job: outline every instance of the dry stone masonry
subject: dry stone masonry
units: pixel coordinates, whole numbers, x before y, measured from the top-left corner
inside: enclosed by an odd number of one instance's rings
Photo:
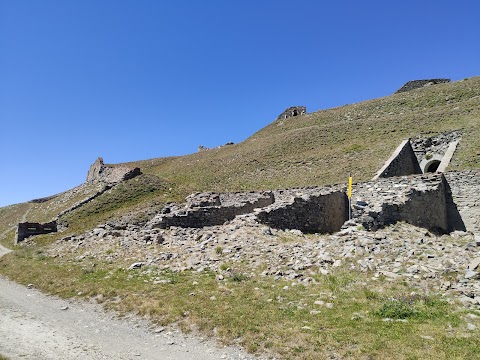
[[[269,192],[231,193],[201,193],[193,194],[188,197],[184,206],[170,204],[150,222],[149,227],[166,229],[172,226],[187,228],[201,228],[205,226],[220,225],[232,220],[237,216],[250,213],[258,223],[277,229],[296,229],[306,233],[330,233],[339,231],[348,218],[348,202],[344,185],[330,187],[277,190]],[[474,219],[480,215],[475,200],[467,205],[471,212],[465,211],[459,212],[455,200],[464,200],[459,189],[474,189],[480,187],[478,172],[449,173],[448,177],[453,185],[454,192],[443,174],[437,173],[388,178],[370,182],[355,184],[353,194],[353,221],[369,230],[375,230],[402,221],[440,233],[447,233],[457,230],[477,231],[478,221]],[[468,229],[461,216],[468,216]]]
[[[407,175],[416,174],[440,172],[445,172],[448,165],[452,157],[461,138],[459,132],[452,132],[448,133],[444,133],[434,137],[418,138],[414,140],[410,139],[404,139],[384,165],[377,173],[373,179]]]
[[[173,226],[199,228],[207,226],[219,225],[232,220],[238,215],[249,213],[253,212],[255,208],[262,208],[272,204],[274,200],[272,192],[251,192],[247,193],[201,193],[193,194],[186,198],[186,204],[183,209],[175,205],[169,205],[163,211],[163,213],[154,218],[150,223],[150,227],[155,228],[166,228]]]
[[[306,114],[306,107],[304,106],[293,106],[295,107],[290,107],[288,108],[282,113],[277,117],[277,120],[283,120],[288,118],[302,115]]]
[[[400,144],[391,156],[385,163],[383,167],[379,170],[373,179],[383,178],[406,175],[415,174],[420,174],[422,173],[421,169],[419,165],[413,149],[411,145],[410,139],[406,139]]]
[[[65,237],[56,243],[47,254],[61,261],[95,262],[99,261],[114,262],[123,268],[142,272],[154,285],[166,282],[163,271],[215,271],[219,285],[241,271],[246,276],[270,276],[306,286],[315,282],[315,276],[335,273],[337,267],[370,274],[367,287],[380,285],[379,279],[405,284],[421,292],[430,291],[439,292],[471,309],[480,309],[480,239],[478,235],[480,212],[479,170],[444,174],[430,174],[388,178],[353,185],[354,221],[347,221],[331,234],[315,233],[307,236],[297,228],[302,227],[310,233],[309,225],[318,219],[317,211],[331,212],[342,211],[342,195],[346,191],[344,186],[279,190],[270,192],[246,193],[199,193],[189,196],[184,205],[170,204],[147,224],[140,224],[110,221],[82,234]],[[218,211],[221,206],[243,208],[241,212],[248,211],[222,223],[226,219],[222,213],[215,222],[219,225],[203,226],[196,221],[206,213],[201,209]],[[326,199],[324,209],[319,206],[321,197]],[[289,221],[287,230],[282,221]]]
[[[440,79],[434,79],[414,80],[410,81],[405,84],[398,90],[394,93],[398,93],[405,92],[420,88],[437,84],[446,83],[448,83],[452,80],[443,78],[438,78]]]
[[[35,235],[46,234],[54,232],[57,232],[57,223],[54,221],[47,223],[39,223],[27,222],[19,223],[17,228],[15,240],[15,244],[16,244],[22,241],[26,238]]]
[[[442,174],[430,174],[426,175],[390,178],[368,183],[356,184],[355,187],[353,209],[354,220],[367,229],[373,230],[402,221],[440,233],[446,233],[450,231],[457,230],[455,225],[449,221],[449,209],[452,215],[455,210],[450,200],[445,178]],[[452,206],[450,210],[448,205]]]
[[[306,233],[332,233],[338,231],[348,218],[348,199],[345,192],[341,189],[337,188],[314,188],[310,189],[279,190],[274,192],[274,196],[277,201],[273,204],[256,212],[256,218],[259,223],[264,224],[277,229],[297,229]]]

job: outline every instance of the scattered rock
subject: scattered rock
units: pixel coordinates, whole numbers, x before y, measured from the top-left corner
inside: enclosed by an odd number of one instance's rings
[[[467,323],[467,329],[468,331],[472,331],[476,330],[477,326],[471,323]]]
[[[469,263],[468,268],[470,270],[477,270],[477,269],[480,265],[480,257],[476,257]]]
[[[144,264],[143,262],[136,262],[132,264],[128,267],[128,270],[140,269],[140,268],[145,265]]]

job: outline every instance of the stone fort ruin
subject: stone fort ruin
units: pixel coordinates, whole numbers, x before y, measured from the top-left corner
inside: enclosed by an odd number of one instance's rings
[[[304,106],[294,106],[288,108],[277,117],[277,120],[283,120],[292,117],[304,115],[306,114],[306,107]]]
[[[478,170],[464,172],[436,173],[384,178],[354,185],[352,221],[372,231],[402,221],[440,233],[448,233],[456,230],[467,231],[480,234],[480,179]],[[332,233],[340,230],[345,222],[349,219],[346,187],[341,185],[325,187],[317,187],[277,190],[266,192],[220,193],[200,193],[189,195],[184,205],[170,204],[149,223],[150,228],[167,228],[171,227],[200,228],[206,226],[222,225],[238,216],[252,216],[259,223],[278,229],[296,229],[306,233]]]
[[[25,238],[36,235],[47,234],[57,232],[57,225],[56,221],[45,223],[38,223],[24,222],[18,224],[15,239],[15,244],[24,240]]]
[[[452,158],[460,140],[460,134],[456,132],[444,133],[431,137],[412,139],[405,139],[392,154],[390,158],[385,163],[383,167],[378,171],[373,180],[384,177],[401,176],[405,175],[440,172],[445,172]]]
[[[409,81],[405,84],[398,90],[394,93],[398,93],[405,92],[437,84],[448,83],[452,81],[449,79],[444,78],[440,78],[438,79],[433,79],[415,80]]]
[[[147,227],[164,229],[172,227],[198,228],[225,224],[239,216],[253,217],[256,222],[276,229],[296,229],[306,233],[333,233],[339,231],[348,220],[371,231],[402,221],[440,233],[449,233],[456,230],[469,231],[480,236],[480,172],[474,170],[459,172],[444,172],[460,139],[460,133],[452,132],[430,137],[420,137],[416,139],[407,139],[402,142],[372,181],[354,184],[351,202],[352,218],[349,219],[349,204],[345,185],[262,191],[216,193],[208,192],[192,194],[186,198],[185,204],[169,204],[148,223]],[[104,189],[109,189],[118,183],[141,173],[139,168],[117,167],[106,166],[100,157],[90,168],[86,181],[105,183]],[[29,236],[56,231],[56,223],[24,223],[18,224],[17,241],[21,241]],[[101,191],[71,208],[79,208],[99,195]]]

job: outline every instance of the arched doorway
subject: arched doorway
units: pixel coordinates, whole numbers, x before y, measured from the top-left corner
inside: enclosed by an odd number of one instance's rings
[[[420,164],[420,167],[423,173],[432,173],[436,172],[440,164],[443,157],[443,156],[438,154],[434,154],[434,155],[427,160],[428,159],[423,159]]]
[[[426,173],[431,173],[436,172],[441,162],[442,161],[435,160],[431,162],[425,170]]]

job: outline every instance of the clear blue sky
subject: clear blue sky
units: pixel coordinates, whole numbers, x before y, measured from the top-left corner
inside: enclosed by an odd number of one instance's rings
[[[449,1],[439,0],[370,1],[268,0],[0,0],[0,206],[54,194],[76,186],[84,181],[89,166],[99,156],[112,163],[191,153],[200,145],[214,147],[230,141],[240,142],[275,119],[286,107],[305,104],[308,112],[334,107],[391,94],[408,80],[445,76],[454,80],[480,75],[480,2],[476,0]]]

